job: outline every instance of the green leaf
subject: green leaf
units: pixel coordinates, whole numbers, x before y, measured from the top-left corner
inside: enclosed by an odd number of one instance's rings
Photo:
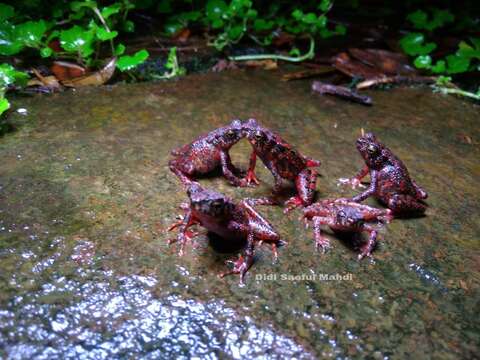
[[[437,28],[441,27],[446,24],[454,21],[454,17],[452,13],[448,10],[444,10],[434,9],[433,12],[433,19],[429,25],[430,26],[426,29],[431,31]]]
[[[426,55],[433,51],[436,47],[436,43],[428,43],[424,44],[424,35],[421,33],[409,33],[400,40],[400,44],[403,49],[407,54],[412,55]]]
[[[478,38],[470,37],[470,41],[471,41],[475,49],[480,50],[480,38]]]
[[[0,65],[0,91],[12,84],[25,85],[28,79],[28,75],[26,73],[16,70],[13,66],[9,64],[4,63]]]
[[[159,1],[156,8],[157,12],[163,14],[167,14],[172,13],[173,10],[171,0],[162,0],[160,1]]]
[[[445,73],[446,69],[446,64],[444,60],[438,60],[435,65],[431,67],[430,71],[431,70],[434,73],[438,74]]]
[[[345,35],[347,31],[346,27],[343,25],[340,24],[335,26],[335,33],[339,35]]]
[[[311,12],[302,17],[302,21],[309,24],[313,24],[317,22],[317,16],[313,13]]]
[[[46,58],[50,57],[52,55],[53,51],[51,48],[47,47],[40,49],[40,53],[41,57]]]
[[[319,5],[318,8],[319,9],[323,12],[327,12],[331,8],[332,4],[331,0],[322,0]]]
[[[415,28],[420,29],[424,29],[426,24],[428,20],[428,14],[421,10],[414,11],[416,12],[411,13],[407,16],[407,20],[408,20],[413,24]]]
[[[299,9],[297,9],[292,12],[292,17],[297,20],[298,20],[302,19],[303,15],[303,12]]]
[[[80,10],[84,7],[86,7],[92,9],[97,7],[97,3],[94,1],[74,1],[70,3],[70,9],[75,12],[81,11]]]
[[[110,40],[114,38],[118,35],[118,32],[116,31],[108,31],[105,29],[101,27],[98,27],[96,32],[97,38],[101,40],[101,41],[105,41]]]
[[[448,76],[439,76],[436,81],[436,85],[441,86],[447,86],[451,84],[452,78]]]
[[[457,52],[457,55],[471,59],[474,58],[480,59],[480,47],[473,48],[473,47],[468,44],[464,41],[459,42],[459,48]]]
[[[60,32],[60,43],[63,49],[69,52],[76,52],[80,53],[82,57],[87,58],[94,53],[93,45],[94,35],[94,31],[90,30],[83,29],[81,26],[76,25],[71,28]]]
[[[428,55],[420,55],[414,60],[414,64],[417,68],[424,69],[429,68],[432,62],[432,60],[430,56]]]
[[[24,45],[22,42],[18,41],[16,34],[16,30],[14,26],[5,22],[4,24],[0,25],[0,55],[10,56],[19,53],[23,49]]]
[[[322,28],[326,27],[327,23],[327,17],[324,15],[320,15],[317,20],[316,22],[316,26],[320,28]]]
[[[270,21],[267,21],[263,19],[256,19],[253,24],[254,30],[257,32],[266,31],[272,29],[274,25],[274,22],[269,20]]]
[[[213,20],[211,24],[212,28],[216,29],[220,28],[224,25],[224,21],[220,19],[216,19],[214,20]]]
[[[135,26],[133,22],[129,20],[125,20],[123,24],[123,30],[126,32],[130,32],[130,33],[134,31],[135,30]]]
[[[296,47],[295,47],[291,49],[289,53],[290,56],[297,57],[301,55],[301,54],[300,50]]]
[[[10,104],[8,100],[2,97],[0,99],[0,115],[10,108]]]
[[[196,21],[200,19],[202,15],[202,13],[198,11],[193,11],[189,12],[185,12],[178,15],[178,20],[185,23],[186,26],[188,23],[189,22]]]
[[[425,30],[432,31],[446,24],[446,23],[453,22],[454,17],[449,11],[445,10],[433,9],[431,19],[429,19],[428,14],[422,10],[418,10],[408,15],[407,18],[413,24],[415,28]]]
[[[245,17],[249,19],[254,19],[258,16],[258,12],[254,9],[249,9],[246,14]]]
[[[16,25],[15,33],[16,35],[16,41],[23,43],[26,47],[37,47],[41,44],[42,38],[47,30],[47,24],[43,19],[38,21],[30,21],[20,24]]]
[[[123,54],[126,48],[125,45],[120,43],[121,44],[119,44],[115,47],[114,54],[115,56],[119,56]]]
[[[117,68],[121,71],[127,71],[132,69],[144,62],[149,56],[149,54],[147,50],[144,49],[139,51],[132,56],[126,55],[120,57],[117,62]]]
[[[236,41],[237,40],[243,35],[244,29],[242,25],[238,25],[231,27],[228,31],[228,36],[232,41]]]
[[[177,21],[173,21],[175,22],[167,22],[167,24],[165,26],[164,30],[167,35],[172,36],[174,35],[183,28],[185,26]]]
[[[115,3],[111,5],[106,7],[105,7],[101,10],[101,14],[104,19],[107,19],[112,15],[119,13],[121,9],[121,4],[119,3]]]
[[[207,18],[208,18],[212,21],[221,18],[224,13],[227,12],[228,8],[226,4],[223,0],[208,0],[206,7],[206,12]]]
[[[450,55],[446,57],[447,63],[447,73],[450,74],[462,73],[468,71],[470,64],[470,59],[456,55]]]
[[[14,9],[12,6],[2,3],[0,3],[0,23],[2,23],[6,20],[12,17],[15,13]]]

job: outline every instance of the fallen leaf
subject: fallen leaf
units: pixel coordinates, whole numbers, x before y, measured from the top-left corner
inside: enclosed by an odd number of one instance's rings
[[[245,65],[249,67],[261,67],[266,70],[273,70],[278,68],[278,65],[276,61],[271,59],[266,59],[268,60],[252,60],[244,62],[244,66]]]
[[[221,59],[210,69],[214,72],[220,72],[226,70],[238,69],[238,67],[234,61],[230,61],[223,59]]]
[[[58,90],[62,88],[61,84],[55,76],[43,76],[38,70],[34,69],[32,69],[33,74],[36,76],[36,79],[31,79],[27,82],[27,86],[39,86],[44,87],[52,91]]]
[[[319,75],[327,74],[330,73],[335,70],[333,67],[329,66],[321,66],[321,67],[310,69],[305,69],[303,70],[285,74],[282,76],[282,80],[285,81],[295,80],[299,79],[303,79]]]
[[[84,76],[86,73],[86,69],[77,64],[63,61],[55,61],[50,68],[50,69],[59,81],[62,81],[78,77]]]
[[[388,75],[415,74],[416,72],[409,64],[408,57],[402,54],[380,49],[364,49],[352,48],[347,50],[352,57],[384,74]]]
[[[369,66],[362,63],[358,61],[353,60],[346,52],[342,52],[334,57],[333,61],[333,65],[336,69],[350,77],[360,77],[366,79],[377,78],[383,76],[383,74]]]
[[[69,87],[95,86],[104,85],[113,75],[115,71],[117,58],[114,57],[101,69],[93,73],[69,80],[62,81],[62,84]]]
[[[183,43],[187,42],[191,34],[191,32],[188,28],[184,28],[180,30],[173,36],[173,39],[181,43]]]

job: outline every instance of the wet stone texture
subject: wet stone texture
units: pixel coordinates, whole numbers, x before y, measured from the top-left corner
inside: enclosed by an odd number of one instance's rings
[[[29,115],[12,114],[12,120],[19,129],[0,140],[0,359],[86,359],[187,357],[224,358],[280,357],[311,358],[472,358],[478,355],[480,281],[479,208],[479,107],[454,98],[432,93],[429,89],[400,88],[388,91],[369,91],[375,104],[369,108],[310,93],[309,82],[280,82],[278,73],[240,72],[191,76],[175,82],[106,87],[15,100],[14,106],[26,108]],[[166,229],[179,212],[178,205],[186,198],[177,179],[168,170],[169,150],[235,118],[254,117],[283,136],[305,154],[321,160],[318,198],[353,195],[355,191],[335,186],[338,178],[352,176],[363,163],[353,144],[362,129],[374,132],[406,163],[414,179],[429,192],[429,208],[424,218],[394,221],[381,234],[374,261],[358,262],[353,248],[328,233],[333,247],[325,254],[315,253],[311,230],[305,230],[298,220],[298,210],[285,217],[280,208],[264,207],[258,209],[274,224],[288,245],[279,249],[279,263],[272,264],[271,249],[261,247],[243,288],[235,275],[221,280],[216,275],[225,269],[224,260],[235,258],[239,251],[227,253],[203,234],[181,259],[176,256],[176,246],[168,247]],[[258,173],[263,185],[255,189],[234,189],[221,178],[204,179],[202,183],[236,198],[269,195],[273,179],[259,162]],[[244,140],[233,149],[233,162],[246,167],[250,148]],[[319,279],[320,275],[347,275],[344,280],[330,281]],[[284,278],[317,274],[308,280]]]

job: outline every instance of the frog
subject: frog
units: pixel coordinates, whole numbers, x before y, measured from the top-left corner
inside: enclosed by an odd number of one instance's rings
[[[272,199],[266,197],[262,198],[245,198],[238,202],[216,191],[203,187],[197,182],[190,182],[187,187],[187,195],[190,201],[181,205],[186,214],[182,217],[167,230],[171,231],[178,227],[179,231],[176,239],[168,240],[169,244],[176,242],[180,244],[179,256],[184,255],[186,243],[198,234],[190,232],[189,228],[196,224],[219,236],[227,241],[246,241],[245,256],[240,255],[237,260],[230,260],[227,262],[233,264],[233,268],[218,275],[222,278],[231,274],[240,274],[240,284],[244,283],[245,276],[253,263],[255,248],[263,243],[270,245],[274,255],[274,262],[278,259],[277,247],[286,244],[271,224],[254,208],[258,205],[272,205]]]
[[[307,206],[313,203],[316,188],[316,184],[318,173],[314,168],[320,166],[321,162],[303,155],[279,135],[271,130],[260,125],[257,120],[252,118],[246,121],[243,126],[247,139],[252,147],[252,151],[248,170],[248,174],[254,174],[257,155],[272,174],[274,178],[273,194],[279,194],[284,180],[291,181],[295,183],[297,194],[289,199],[284,203],[285,207],[284,213],[288,213],[296,207]],[[245,180],[250,183],[248,175]]]
[[[321,226],[326,225],[330,227],[334,232],[341,233],[353,234],[358,237],[363,232],[367,232],[369,235],[368,241],[361,248],[357,259],[361,260],[365,257],[372,257],[372,252],[376,245],[379,230],[393,219],[392,210],[388,209],[379,209],[343,198],[338,199],[326,199],[315,203],[303,209],[302,217],[307,227],[310,221],[313,223],[313,227],[315,240],[315,246],[317,250],[322,250],[323,252],[330,247],[330,243],[328,239],[322,235]]]
[[[340,184],[349,184],[354,189],[362,186],[361,181],[366,175],[370,174],[371,179],[370,186],[363,192],[350,199],[355,202],[360,202],[372,196],[392,210],[395,215],[400,217],[414,215],[421,215],[425,212],[427,205],[423,200],[428,198],[427,192],[418,185],[410,176],[406,166],[393,152],[377,139],[373,133],[367,133],[357,139],[356,146],[359,152],[365,161],[365,165],[353,178],[349,179],[342,178],[338,180]]]
[[[231,185],[239,187],[256,186],[259,182],[254,173],[249,170],[248,177],[241,178],[242,171],[233,165],[229,153],[230,148],[246,136],[241,120],[235,119],[229,125],[218,128],[206,134],[202,135],[192,142],[188,144],[171,151],[171,153],[174,157],[168,164],[171,171],[178,176],[184,187],[200,176],[206,175],[220,168],[223,175]]]

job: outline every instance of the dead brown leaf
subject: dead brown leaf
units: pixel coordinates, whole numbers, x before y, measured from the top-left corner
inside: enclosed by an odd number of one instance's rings
[[[103,85],[112,77],[116,67],[116,62],[118,58],[114,57],[101,69],[93,73],[69,80],[62,81],[62,84],[68,87],[96,86]]]

